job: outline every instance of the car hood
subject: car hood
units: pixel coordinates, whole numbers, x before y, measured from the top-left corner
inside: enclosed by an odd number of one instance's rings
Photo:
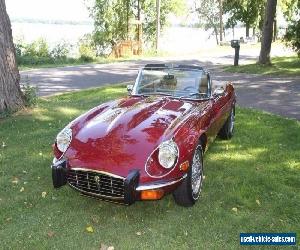
[[[198,103],[165,97],[129,97],[123,99],[103,104],[91,110],[74,121],[71,126],[73,133],[72,141],[69,148],[65,154],[68,159],[71,167],[94,169],[94,170],[105,171],[125,177],[131,169],[137,169],[144,170],[144,166],[147,159],[156,147],[163,141],[172,138],[176,133],[180,127],[188,118],[195,108],[204,107],[206,102]]]

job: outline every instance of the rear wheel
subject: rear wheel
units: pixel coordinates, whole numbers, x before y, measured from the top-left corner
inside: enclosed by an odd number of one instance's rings
[[[193,206],[195,203],[199,198],[201,192],[203,181],[203,151],[201,145],[199,144],[196,148],[193,156],[192,163],[188,171],[187,177],[184,180],[178,188],[173,192],[173,196],[175,200],[175,202],[179,205],[187,207]]]
[[[230,113],[230,114],[222,128],[220,129],[219,134],[218,134],[221,139],[225,139],[227,140],[231,138],[233,136],[234,132],[235,114],[235,108],[234,105]]]

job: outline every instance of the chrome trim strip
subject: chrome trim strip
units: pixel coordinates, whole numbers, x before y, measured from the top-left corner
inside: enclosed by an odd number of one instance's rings
[[[53,160],[51,167],[53,166],[57,166],[61,164],[63,162],[67,160],[65,158],[61,158],[57,159],[58,158],[54,157]]]
[[[95,170],[91,169],[79,168],[69,168],[69,170],[82,171],[89,172],[93,172],[103,174],[116,178],[124,180],[127,178],[120,176],[110,173],[103,171]]]
[[[149,190],[156,189],[169,186],[177,183],[181,181],[187,177],[187,174],[184,175],[184,176],[176,180],[164,183],[155,184],[143,185],[137,187],[136,190],[137,191]]]
[[[105,199],[118,200],[124,200],[124,196],[119,197],[115,197],[102,195],[97,194],[85,191],[78,188],[74,186],[68,182],[68,185],[72,188],[84,194],[97,197]]]
[[[129,205],[124,202],[122,201],[111,200],[99,197],[93,196],[88,195],[83,193],[80,193],[81,196],[94,199],[98,200],[112,203],[120,205],[128,206]]]

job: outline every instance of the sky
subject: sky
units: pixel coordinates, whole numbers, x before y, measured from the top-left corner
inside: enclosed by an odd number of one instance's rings
[[[8,14],[9,14],[10,18],[28,18],[37,19],[54,20],[77,21],[85,21],[90,20],[88,11],[85,2],[92,0],[5,0]]]

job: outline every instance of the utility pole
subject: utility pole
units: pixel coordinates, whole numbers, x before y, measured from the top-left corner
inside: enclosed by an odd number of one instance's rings
[[[126,16],[127,14],[127,40],[129,40],[129,11],[130,5],[129,0],[126,0],[126,7],[127,11]]]
[[[223,40],[223,22],[222,18],[223,14],[223,5],[222,1],[224,0],[219,0],[219,17],[220,25],[219,23],[220,27],[220,33],[219,31],[220,35],[220,42],[224,41]]]
[[[157,53],[159,49],[159,45],[160,29],[160,0],[156,0],[156,11],[157,15],[156,24],[156,53]]]
[[[137,12],[138,22],[138,55],[141,55],[142,53],[142,28],[141,11],[141,3],[140,1],[142,0],[137,0],[138,14]]]
[[[137,6],[138,10],[137,17],[138,21],[141,22],[141,11],[140,0],[137,0]],[[138,40],[140,43],[141,39],[141,31],[140,29],[141,23],[139,23],[138,28]]]

